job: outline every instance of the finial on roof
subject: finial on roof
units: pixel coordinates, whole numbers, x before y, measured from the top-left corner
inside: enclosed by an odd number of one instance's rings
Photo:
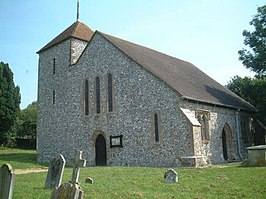
[[[77,21],[79,21],[79,0],[77,0]]]

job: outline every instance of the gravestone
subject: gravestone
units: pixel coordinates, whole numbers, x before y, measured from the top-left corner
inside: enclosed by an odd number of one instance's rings
[[[178,173],[173,169],[170,169],[166,170],[166,171],[164,175],[164,181],[168,183],[174,183],[178,182]]]
[[[52,189],[56,187],[59,187],[61,183],[63,175],[64,168],[65,166],[65,162],[66,162],[63,156],[64,155],[59,154],[58,156],[53,158],[50,162],[48,171],[46,180],[45,187],[47,189]]]
[[[51,199],[83,199],[84,195],[84,192],[81,190],[79,185],[75,183],[74,184],[70,183],[64,183],[58,188],[54,188],[56,189],[52,192]]]
[[[82,151],[78,151],[75,157],[73,158],[74,160],[73,168],[72,177],[71,183],[78,183],[79,175],[80,171],[80,167],[85,167],[86,165],[86,160],[82,159],[82,155],[83,153]]]
[[[247,148],[248,152],[248,165],[251,166],[266,166],[266,145],[260,145],[256,146],[250,147]]]
[[[59,188],[55,187],[55,190],[52,192],[51,199],[83,199],[84,195],[84,193],[81,189],[80,184],[78,183],[80,171],[80,167],[84,167],[86,164],[86,160],[82,159],[82,151],[78,151],[76,155],[73,159],[74,160],[73,167],[72,180],[68,183],[66,183],[62,184]]]
[[[89,177],[85,179],[85,183],[89,184],[93,184],[93,179]]]
[[[11,165],[7,164],[2,165],[2,166],[0,170],[0,198],[3,199],[12,199],[12,195],[14,186],[14,182],[15,174],[13,172]]]

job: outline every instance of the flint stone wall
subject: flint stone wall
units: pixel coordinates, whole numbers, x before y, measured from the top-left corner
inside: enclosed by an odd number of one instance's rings
[[[95,165],[95,140],[100,133],[105,137],[107,146],[107,165],[153,166],[164,167],[182,166],[182,160],[187,158],[188,166],[196,166],[208,163],[216,163],[224,161],[222,154],[221,134],[224,124],[228,123],[233,132],[234,147],[236,147],[235,126],[235,114],[233,110],[201,105],[180,100],[180,95],[159,79],[134,62],[100,35],[96,34],[91,42],[85,49],[77,63],[70,66],[70,41],[66,40],[60,44],[45,51],[40,54],[39,68],[38,113],[38,129],[37,140],[38,160],[42,162],[48,162],[50,158],[61,152],[68,164],[70,157],[74,156],[76,150],[83,150],[83,154],[89,166]],[[202,147],[199,128],[194,128],[180,109],[180,107],[188,108],[193,111],[198,108],[209,110],[211,114],[210,127],[210,141],[207,145]],[[110,114],[107,110],[107,74],[112,73],[113,80],[114,110]],[[160,113],[160,144],[155,143],[151,127],[152,113]],[[96,114],[94,99],[95,87],[95,78],[100,76],[101,88],[101,114]],[[89,116],[84,115],[84,82],[87,78],[89,82]],[[115,136],[123,133],[123,148],[110,148],[109,135]],[[57,58],[56,75],[52,75],[52,61],[55,56]],[[52,104],[52,93],[54,89],[56,94],[55,104]]]
[[[71,41],[71,64],[76,64],[76,63],[84,50],[88,43],[89,42],[78,40],[80,39],[76,39],[72,38]]]
[[[215,106],[209,105],[203,105],[203,104],[184,101],[180,101],[180,105],[181,107],[190,109],[191,111],[200,110],[204,110],[209,111],[210,115],[209,126],[210,141],[201,141],[199,138],[198,142],[201,142],[201,148],[196,149],[202,154],[202,165],[206,164],[215,163],[221,163],[225,162],[223,155],[222,142],[222,132],[226,123],[229,126],[232,134],[231,138],[232,140],[232,151],[230,151],[230,161],[236,160],[240,160],[247,157],[247,150],[245,149],[248,143],[243,142],[243,138],[242,131],[240,123],[245,120],[247,124],[249,123],[250,115],[244,112],[240,112],[239,123],[239,133],[237,133],[237,117],[236,119],[237,110]],[[248,139],[250,144],[252,141],[251,136],[253,135],[249,128],[247,128]],[[238,150],[238,144],[240,145]]]

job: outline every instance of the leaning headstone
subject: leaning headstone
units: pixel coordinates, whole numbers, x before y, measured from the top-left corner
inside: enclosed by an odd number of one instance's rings
[[[93,184],[93,179],[89,177],[85,179],[85,183],[89,184]]]
[[[46,180],[45,187],[47,189],[52,189],[60,186],[62,180],[64,168],[65,166],[65,162],[66,162],[63,156],[64,155],[59,154],[58,156],[53,158],[50,162],[48,171]]]
[[[80,185],[78,181],[79,179],[80,167],[84,167],[86,164],[86,160],[82,159],[82,151],[78,151],[76,155],[73,159],[74,159],[73,169],[72,178],[71,182],[62,184],[59,188],[56,187],[52,193],[51,198],[52,199],[83,199],[84,197],[84,193],[81,189]]]
[[[83,153],[82,151],[78,151],[75,157],[73,158],[74,160],[73,168],[72,177],[71,183],[78,183],[79,175],[80,171],[80,167],[85,167],[86,165],[86,160],[82,159],[82,155]]]
[[[168,183],[174,183],[178,182],[178,173],[173,169],[169,169],[165,172],[164,177],[164,181]]]
[[[56,189],[52,192],[51,199],[83,199],[84,197],[84,192],[81,190],[79,185],[75,183],[76,184],[68,183],[64,183],[58,188],[54,188]]]
[[[14,186],[14,182],[15,174],[13,172],[12,168],[10,164],[3,164],[0,170],[0,198],[3,199],[12,199],[13,190]]]

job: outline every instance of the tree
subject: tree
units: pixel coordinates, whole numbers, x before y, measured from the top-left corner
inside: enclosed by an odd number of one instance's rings
[[[23,138],[36,139],[37,127],[37,102],[32,102],[32,103],[25,108],[26,109],[21,110],[18,116],[17,123],[17,136],[21,138]]]
[[[257,13],[254,17],[250,24],[250,25],[254,27],[254,31],[250,31],[244,30],[243,33],[244,39],[244,43],[248,48],[250,50],[244,49],[238,51],[239,59],[245,67],[251,70],[256,73],[255,77],[251,78],[247,77],[243,78],[236,76],[228,83],[227,87],[234,92],[244,99],[249,102],[257,108],[259,112],[255,116],[253,122],[253,127],[255,127],[255,144],[265,143],[265,132],[266,120],[265,116],[266,112],[266,5],[257,8]]]
[[[20,108],[19,108],[21,96],[20,95],[20,91],[19,87],[14,85],[13,76],[13,74],[8,64],[3,63],[5,62],[0,62],[0,144],[6,144],[5,141],[10,134],[9,131],[10,131],[12,126],[13,126]]]
[[[235,93],[256,107],[259,111],[260,112],[256,113],[255,118],[262,122],[266,127],[266,117],[265,119],[266,111],[266,79],[264,78],[254,78],[246,77],[242,78],[238,76],[236,76],[231,79],[227,85],[227,89],[228,88]]]
[[[263,6],[259,7],[258,7],[257,11],[258,13],[253,19],[250,23],[250,25],[254,26],[254,31],[252,32],[245,30],[243,32],[243,36],[245,37],[244,42],[245,45],[250,47],[250,51],[243,49],[239,51],[238,50],[239,55],[239,59],[246,67],[255,72],[257,77],[265,77],[266,75],[266,5]]]

